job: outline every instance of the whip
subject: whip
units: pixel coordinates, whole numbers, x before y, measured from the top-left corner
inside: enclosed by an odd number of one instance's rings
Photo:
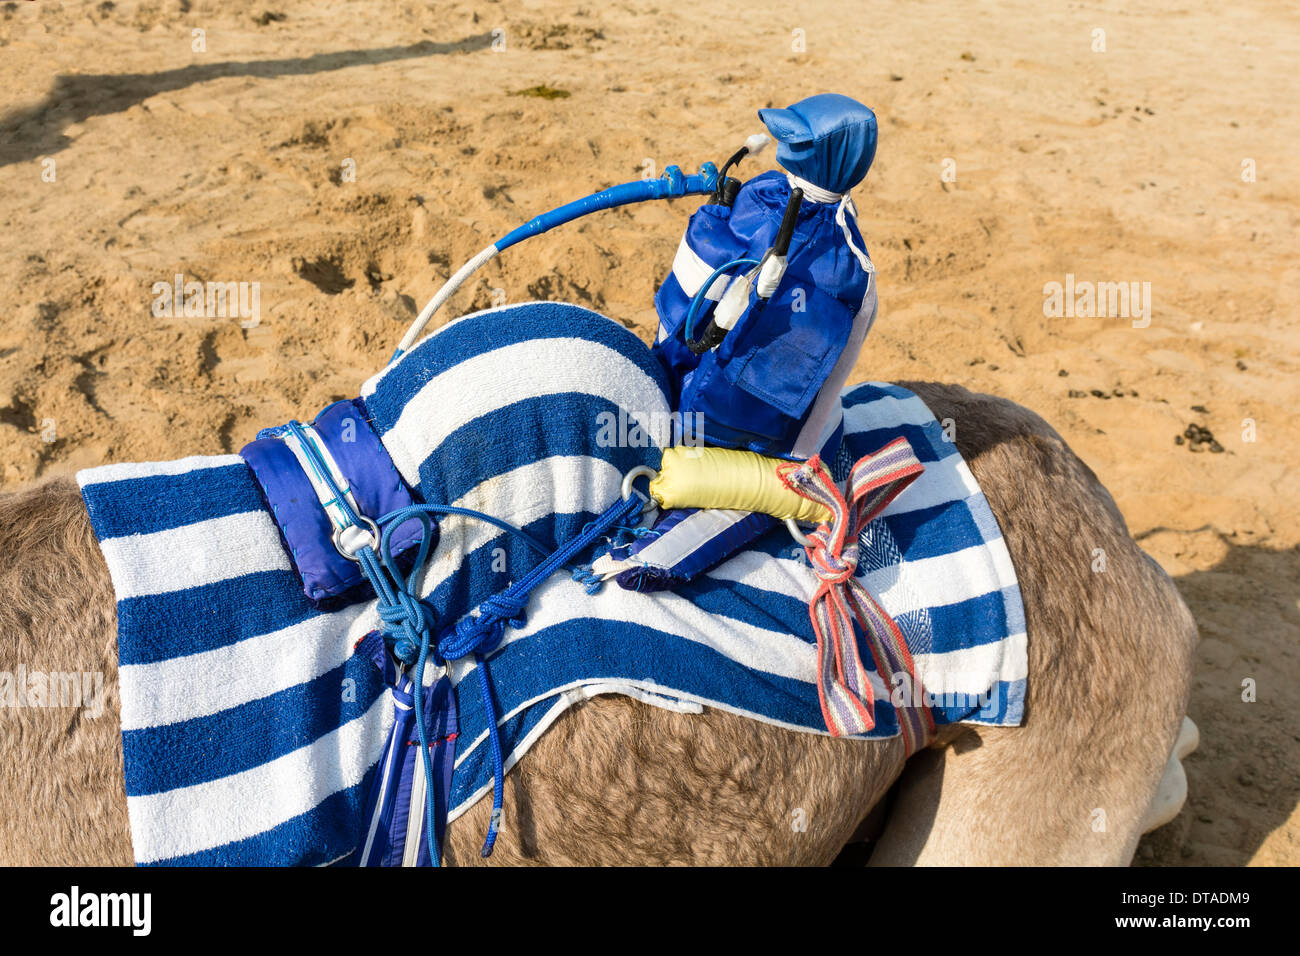
[[[703,163],[696,174],[685,175],[677,165],[668,166],[661,177],[616,185],[563,205],[530,220],[489,245],[473,257],[445,282],[419,314],[399,343],[390,363],[413,347],[436,312],[446,303],[474,272],[511,246],[573,220],[605,209],[652,200],[676,198],[689,195],[711,195],[714,202],[729,205],[739,187],[737,181],[726,176],[730,168],[746,156],[759,153],[769,140],[765,134],[753,134],[724,165],[722,172],[711,162]]]

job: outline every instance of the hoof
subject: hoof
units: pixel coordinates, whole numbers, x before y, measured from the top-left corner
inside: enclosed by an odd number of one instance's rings
[[[1187,795],[1187,780],[1181,760],[1196,749],[1199,743],[1199,731],[1192,720],[1185,715],[1176,741],[1165,768],[1155,796],[1143,822],[1142,832],[1147,833],[1172,821],[1182,809]]]

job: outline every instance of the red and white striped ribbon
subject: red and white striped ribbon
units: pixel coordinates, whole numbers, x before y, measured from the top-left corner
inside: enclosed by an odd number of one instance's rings
[[[921,703],[923,696],[914,662],[896,623],[856,578],[860,532],[925,470],[905,438],[900,437],[854,463],[843,495],[817,456],[803,463],[791,462],[777,466],[777,474],[788,489],[829,509],[833,518],[808,535],[813,543],[805,549],[820,582],[810,604],[810,618],[817,638],[819,699],[825,723],[832,736],[863,734],[875,726],[873,693],[859,651],[853,624],[855,618],[864,632],[879,676],[889,688],[897,672],[906,673],[911,699],[895,709],[909,755],[933,733],[933,717]]]

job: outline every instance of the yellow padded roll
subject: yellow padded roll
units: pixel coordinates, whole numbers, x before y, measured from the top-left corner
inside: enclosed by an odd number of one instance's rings
[[[660,472],[649,484],[650,494],[665,508],[714,508],[766,513],[782,520],[789,518],[806,523],[828,523],[832,515],[826,507],[795,494],[783,485],[775,470],[783,461],[748,451],[703,447],[672,446],[664,451]]]

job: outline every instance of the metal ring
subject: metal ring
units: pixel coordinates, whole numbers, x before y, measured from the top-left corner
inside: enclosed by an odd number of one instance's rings
[[[332,541],[336,549],[345,559],[359,563],[360,559],[355,554],[345,550],[340,541],[340,533],[350,527],[356,527],[356,525],[348,525],[344,527],[336,528],[332,535]],[[368,528],[374,539],[371,547],[378,549],[381,539],[381,533],[375,521],[365,515],[359,515],[361,522]]]
[[[621,498],[626,501],[634,494],[640,495],[632,486],[636,478],[644,476],[652,480],[658,476],[658,471],[648,466],[639,466],[629,471],[624,477],[621,489]],[[653,497],[646,495],[646,501],[640,513],[644,514],[658,507],[658,503]]]
[[[801,531],[793,518],[787,518],[784,523],[792,537],[797,543],[806,548],[814,546],[815,542]]]

